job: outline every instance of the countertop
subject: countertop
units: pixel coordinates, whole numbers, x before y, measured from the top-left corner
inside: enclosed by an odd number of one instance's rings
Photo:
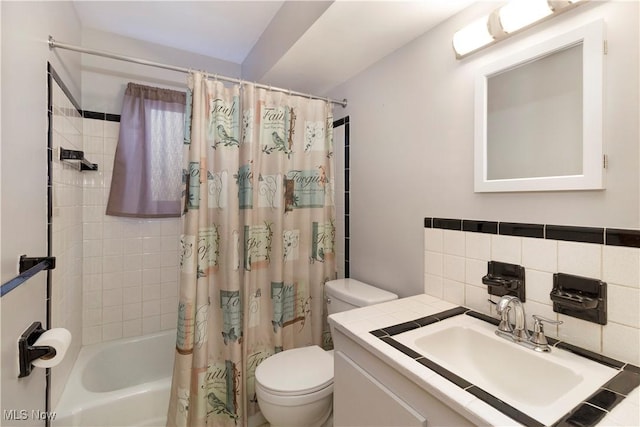
[[[520,424],[478,398],[467,392],[426,367],[416,363],[413,359],[372,335],[370,331],[395,325],[457,307],[457,305],[423,294],[330,315],[330,318],[335,327],[369,351],[393,367],[429,393],[437,397],[455,410],[469,413],[475,423],[481,425],[508,426]],[[626,398],[609,412],[597,425],[602,426],[640,426],[640,392],[638,386]]]

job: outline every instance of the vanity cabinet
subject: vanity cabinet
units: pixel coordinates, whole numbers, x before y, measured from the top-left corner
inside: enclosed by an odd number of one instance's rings
[[[335,348],[334,363],[334,400],[333,423],[336,427],[350,426],[375,427],[401,426],[405,427],[446,426],[473,426],[473,423],[410,380],[404,375],[335,328],[333,336]]]

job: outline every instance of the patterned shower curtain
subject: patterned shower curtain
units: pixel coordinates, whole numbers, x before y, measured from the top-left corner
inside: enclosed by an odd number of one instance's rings
[[[181,242],[179,314],[175,361],[167,426],[226,426],[247,425],[248,419],[259,411],[254,386],[256,367],[269,356],[283,350],[309,345],[331,346],[324,300],[324,282],[336,278],[332,150],[332,113],[330,103],[257,88],[251,83],[229,87],[195,72],[189,78],[185,129],[184,224]]]

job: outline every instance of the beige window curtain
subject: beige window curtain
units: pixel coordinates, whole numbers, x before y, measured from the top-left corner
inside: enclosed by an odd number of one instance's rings
[[[112,180],[106,214],[116,216],[150,218],[179,217],[181,213],[182,153],[182,146],[184,131],[184,116],[186,97],[184,92],[129,83],[125,92],[121,116],[119,137],[115,155]]]

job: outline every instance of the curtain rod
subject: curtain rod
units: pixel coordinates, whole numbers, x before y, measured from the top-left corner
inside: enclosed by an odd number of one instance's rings
[[[195,70],[187,68],[164,64],[133,57],[119,55],[114,53],[81,47],[58,42],[51,36],[49,36],[48,43],[50,49],[58,48],[68,50],[129,62],[188,74]],[[347,106],[347,99],[341,101],[300,92],[292,91],[288,89],[280,88],[256,83],[255,86],[260,88],[306,97],[313,99],[318,99],[322,100],[345,107]],[[247,81],[245,80],[213,74],[216,79],[239,84]]]

